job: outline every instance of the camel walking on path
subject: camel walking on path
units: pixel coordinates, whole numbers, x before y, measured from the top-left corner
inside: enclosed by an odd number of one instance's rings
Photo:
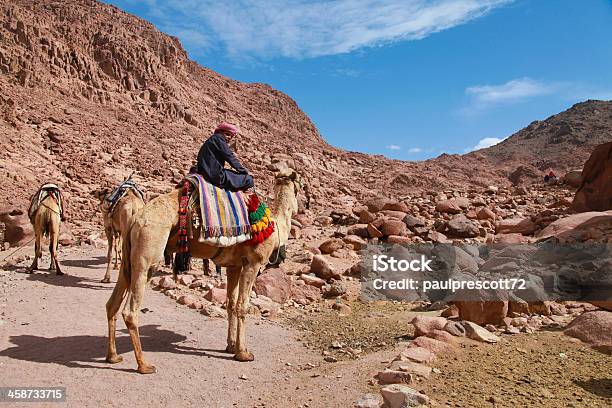
[[[126,295],[127,299],[122,314],[131,338],[138,366],[138,372],[144,374],[155,373],[155,367],[147,362],[144,357],[139,336],[138,321],[145,288],[150,275],[151,270],[164,255],[164,249],[168,248],[172,252],[177,252],[180,189],[176,189],[169,193],[159,196],[147,203],[132,225],[129,233],[124,235],[123,252],[124,256],[119,277],[112,294],[106,305],[109,335],[106,362],[117,363],[123,360],[117,353],[115,335],[117,314]],[[237,361],[253,361],[254,355],[247,350],[245,327],[251,290],[259,270],[265,266],[274,250],[285,244],[288,238],[291,225],[291,219],[298,211],[297,195],[301,187],[298,174],[292,169],[287,169],[276,175],[274,190],[274,204],[272,215],[276,228],[273,234],[262,243],[255,245],[245,243],[223,248],[211,246],[200,242],[195,238],[189,241],[192,258],[212,259],[215,264],[227,268],[227,309],[228,319],[227,352],[232,353]]]
[[[102,283],[110,283],[111,266],[113,253],[115,254],[114,269],[119,269],[118,265],[120,257],[120,252],[122,235],[127,232],[135,216],[144,206],[144,202],[143,197],[132,189],[128,189],[125,195],[119,199],[117,203],[110,209],[104,207],[105,198],[109,196],[112,192],[109,188],[98,189],[90,193],[100,200],[104,221],[104,230],[108,241],[107,260],[107,267]]]
[[[38,261],[42,256],[42,252],[41,243],[43,236],[49,237],[49,250],[51,257],[49,271],[54,272],[58,275],[65,275],[61,270],[57,255],[59,237],[62,218],[62,209],[59,189],[52,188],[48,190],[48,194],[45,198],[31,206],[29,212],[30,220],[33,226],[35,237],[35,254],[33,262],[27,271],[31,273],[38,268]],[[42,187],[33,198],[33,204],[41,191]]]

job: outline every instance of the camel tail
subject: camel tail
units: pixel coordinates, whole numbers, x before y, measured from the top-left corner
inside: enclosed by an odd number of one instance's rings
[[[41,217],[42,217],[43,235],[48,238],[50,234],[51,217],[51,213],[47,210],[42,212]]]
[[[126,231],[122,240],[122,257],[120,273],[122,273],[124,276],[129,287],[131,280],[131,224],[127,231]]]

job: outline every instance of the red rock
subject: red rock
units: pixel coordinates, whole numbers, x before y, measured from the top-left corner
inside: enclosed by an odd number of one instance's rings
[[[406,213],[398,211],[388,210],[383,210],[378,214],[381,214],[388,218],[392,218],[398,220],[402,220],[406,215]]]
[[[496,218],[496,214],[491,210],[489,208],[483,207],[477,213],[477,219],[482,220],[495,220]]]
[[[410,323],[414,325],[415,329],[415,336],[426,336],[435,330],[439,330],[443,329],[447,322],[447,319],[443,317],[427,316],[422,316],[420,315],[413,318]]]
[[[396,235],[397,236],[405,235],[407,232],[407,228],[404,222],[400,220],[391,219],[387,219],[382,223],[381,231],[384,236]]]
[[[612,175],[612,142],[608,142],[600,145],[595,148],[584,166],[581,176],[581,183],[577,191],[572,205],[572,209],[578,212],[593,211],[603,211],[612,209]]]
[[[402,383],[409,384],[413,382],[413,377],[409,372],[386,369],[376,374],[375,378],[378,380],[379,384],[398,384]]]
[[[314,286],[318,288],[322,288],[326,283],[326,281],[318,277],[307,274],[302,274],[299,279],[303,281],[308,285]]]
[[[464,337],[467,335],[465,327],[460,323],[455,321],[448,321],[444,328],[444,332],[445,331],[453,336],[460,337]]]
[[[178,303],[190,307],[196,302],[197,302],[197,298],[191,295],[183,295],[178,298]]]
[[[221,289],[219,288],[213,287],[204,295],[204,299],[205,299],[212,303],[217,304],[225,304],[227,299],[227,294],[225,289]]]
[[[368,230],[366,224],[354,224],[356,225],[349,226],[347,230],[347,235],[355,235],[362,238],[368,238],[369,236]]]
[[[322,243],[319,247],[320,250],[322,254],[330,254],[339,249],[343,248],[344,246],[342,239],[336,238],[331,238]]]
[[[494,240],[497,243],[510,244],[518,244],[525,243],[526,241],[525,237],[521,234],[517,233],[509,233],[505,234],[501,234],[495,235]]]
[[[612,210],[608,211],[600,212],[595,211],[576,214],[554,221],[536,235],[537,240],[543,240],[553,236],[562,242],[572,242],[572,240],[581,240],[583,235],[592,229],[597,227],[608,228],[612,227]]]
[[[467,289],[459,290],[455,293],[456,299],[475,299],[468,301],[453,301],[459,310],[459,318],[462,320],[468,320],[478,324],[492,324],[496,325],[502,323],[508,312],[508,301],[503,299],[507,299],[507,294],[501,291],[471,290]]]
[[[388,235],[386,242],[390,244],[393,244],[408,245],[413,243],[413,239],[410,237],[404,236],[390,235],[389,237]]]
[[[435,354],[431,352],[431,351],[421,347],[409,347],[400,353],[396,360],[403,361],[412,361],[418,363],[428,363],[432,362],[435,358]]]
[[[193,277],[192,275],[182,274],[184,275],[179,275],[178,280],[178,282],[184,285],[189,286],[193,281]]]
[[[163,276],[159,284],[160,287],[165,290],[171,290],[176,288],[177,286],[174,280],[171,276]]]
[[[32,226],[26,213],[21,210],[13,210],[11,211],[0,213],[0,223],[6,224],[5,225],[4,241],[9,243],[13,248],[24,244],[32,239],[34,235]]]
[[[337,272],[323,255],[315,255],[312,260],[310,268],[310,272],[315,274],[318,277],[325,280],[328,280],[332,278],[339,279],[341,275]]]
[[[375,220],[375,215],[370,212],[366,210],[359,213],[359,223],[363,224],[367,224],[370,223]]]
[[[365,248],[367,246],[367,242],[358,236],[354,235],[348,235],[342,239],[347,244],[351,246],[354,250],[358,251]]]
[[[267,297],[278,303],[284,304],[289,299],[291,292],[292,282],[291,277],[287,275],[284,271],[279,268],[272,268],[274,269],[269,269],[257,277],[254,285],[254,289],[257,295],[262,295]]]
[[[371,223],[367,225],[367,232],[369,237],[372,238],[379,238],[383,236],[383,234],[379,229],[375,227],[373,223]]]
[[[448,236],[454,237],[465,238],[476,237],[480,235],[479,225],[473,221],[469,219],[463,215],[457,215],[450,220],[446,225],[446,232]]]
[[[451,344],[455,344],[455,340],[454,335],[447,331],[443,330],[432,330],[427,336],[427,337],[447,343]]]
[[[496,234],[519,233],[525,235],[529,235],[534,233],[536,229],[536,225],[532,222],[530,218],[524,218],[518,217],[516,218],[500,220],[496,225]]]
[[[567,335],[577,338],[590,345],[594,348],[605,353],[612,354],[612,312],[606,311],[596,311],[585,313],[579,316],[568,325],[564,332]]]
[[[400,212],[404,213],[408,213],[411,211],[410,210],[406,204],[406,203],[399,201],[395,201],[397,202],[388,202],[384,205],[382,210],[388,210]]]
[[[459,311],[456,305],[452,304],[449,307],[442,311],[441,316],[447,318],[454,318],[459,317]]]
[[[382,197],[380,198],[374,198],[369,200],[365,202],[365,204],[370,212],[375,213],[381,211],[384,207],[386,205],[393,202],[391,199]]]
[[[309,285],[302,285],[300,286],[294,285],[291,290],[290,298],[297,303],[302,305],[306,305],[321,299],[321,291],[317,287]]]
[[[449,241],[445,235],[439,232],[435,231],[429,231],[427,235],[427,238],[432,241],[436,243],[448,243]]]
[[[410,361],[394,361],[389,367],[389,369],[402,371],[426,378],[430,377],[432,370],[432,368],[426,365]]]
[[[437,203],[435,207],[435,210],[441,213],[456,214],[460,213],[461,211],[461,207],[457,204],[455,200],[442,200]]]
[[[451,353],[455,351],[455,348],[452,344],[429,337],[422,336],[416,338],[410,343],[409,348],[420,347],[425,349],[437,355]],[[447,333],[449,336],[451,335]]]

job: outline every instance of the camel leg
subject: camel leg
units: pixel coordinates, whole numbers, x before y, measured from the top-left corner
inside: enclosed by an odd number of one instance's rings
[[[253,361],[254,357],[252,353],[247,350],[246,341],[246,317],[248,310],[250,299],[250,293],[258,271],[261,265],[252,266],[248,265],[243,268],[242,274],[240,275],[238,300],[237,303],[237,335],[235,359],[239,361]]]
[[[58,259],[58,255],[57,253],[58,249],[59,229],[58,225],[57,228],[53,229],[50,234],[50,242],[49,249],[51,256],[51,264],[49,270],[51,272],[55,271],[56,275],[65,275],[61,270],[60,265]]]
[[[114,270],[118,270],[119,268],[120,261],[121,257],[121,238],[119,235],[114,238],[114,242],[115,260],[113,267]]]
[[[104,277],[101,281],[103,283],[110,283],[110,272],[112,260],[112,253],[114,245],[114,241],[115,241],[113,233],[111,230],[106,229],[105,232],[106,233],[108,246],[107,251],[107,266],[106,271]]]
[[[123,318],[128,329],[131,338],[138,367],[137,371],[142,374],[149,374],[157,372],[155,367],[146,362],[142,350],[139,334],[138,323],[140,307],[144,296],[144,292],[146,284],[148,267],[142,262],[132,263],[131,294],[129,301],[129,307],[127,303],[123,311]]]
[[[117,314],[126,294],[128,285],[124,273],[120,272],[117,282],[109,299],[106,304],[106,308],[108,323],[108,331],[109,335],[108,342],[108,348],[106,357],[106,361],[112,364],[121,362],[123,358],[117,354],[116,345],[116,326]],[[128,303],[129,301],[129,295],[128,297]]]
[[[225,350],[229,353],[235,353],[236,347],[237,325],[237,317],[236,313],[237,311],[236,307],[238,299],[238,290],[241,267],[227,267],[227,304],[228,326],[227,346]]]
[[[34,259],[32,265],[28,268],[27,272],[32,273],[33,271],[38,269],[38,259],[42,256],[41,243],[41,233],[35,229],[35,252]]]

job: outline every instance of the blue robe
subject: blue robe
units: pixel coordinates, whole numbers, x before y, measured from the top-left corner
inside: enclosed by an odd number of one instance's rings
[[[197,159],[197,172],[203,176],[209,182],[223,189],[232,191],[245,190],[254,186],[253,178],[241,164],[232,151],[221,133],[214,133],[202,146],[199,151]],[[234,170],[224,168],[226,161]]]

